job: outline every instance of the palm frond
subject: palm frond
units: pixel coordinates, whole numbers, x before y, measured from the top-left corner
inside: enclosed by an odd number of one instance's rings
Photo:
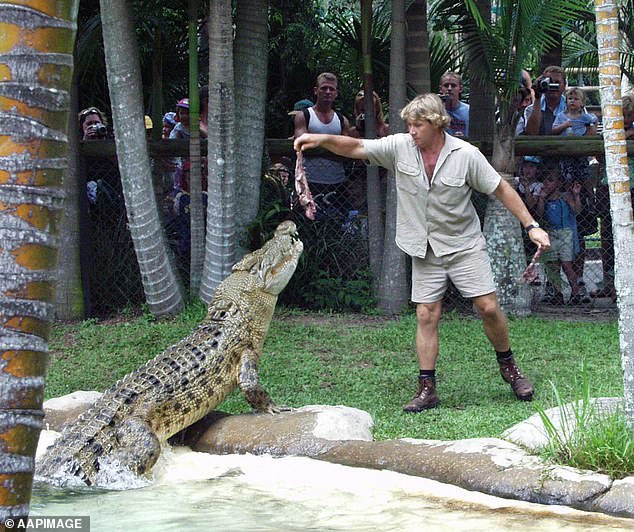
[[[501,106],[510,101],[513,94],[517,91],[522,69],[549,47],[556,45],[554,35],[560,34],[570,20],[578,20],[581,13],[588,13],[588,4],[586,0],[501,0],[495,3],[492,9],[492,21],[486,20],[480,15],[476,0],[466,0],[459,2],[452,0],[436,0],[431,3],[430,14],[433,27],[442,28],[457,36],[461,54],[470,60],[471,65],[476,61],[476,68],[471,68],[472,74],[491,84],[496,88]]]

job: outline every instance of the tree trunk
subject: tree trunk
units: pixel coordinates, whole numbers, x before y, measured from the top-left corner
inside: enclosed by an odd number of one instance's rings
[[[487,241],[487,250],[489,254],[494,278],[496,285],[496,292],[501,306],[507,314],[517,316],[526,316],[531,314],[531,292],[529,286],[522,281],[522,274],[527,264],[520,224],[516,218],[493,195],[489,197],[484,223],[483,232]],[[492,164],[502,177],[511,183],[514,170],[514,126],[506,120],[506,116],[502,116],[494,138]]]
[[[614,243],[615,263],[615,285],[617,294],[619,313],[619,333],[624,385],[625,412],[631,432],[634,433],[634,345],[631,340],[634,334],[634,271],[631,267],[634,262],[634,242],[632,206],[623,122],[623,116],[620,83],[618,13],[616,2],[609,0],[595,0],[597,39],[599,54],[599,74],[603,121],[603,136],[605,147],[605,162],[608,181]]]
[[[379,292],[378,286],[381,278],[381,266],[385,234],[383,210],[386,200],[382,198],[379,169],[375,166],[367,166],[366,171],[368,218],[368,229],[369,259],[373,283],[372,289],[376,296]],[[361,7],[362,48],[364,73],[364,103],[365,125],[365,138],[376,139],[376,117],[374,105],[374,84],[372,66],[372,52],[371,48],[372,34],[372,0],[361,0]]]
[[[427,25],[427,4],[426,0],[413,0],[407,10],[406,17],[407,25],[406,48],[407,82],[414,90],[416,94],[431,92],[430,67],[429,40]]]
[[[78,114],[77,85],[73,82],[71,90],[70,109],[70,120],[68,131],[69,150],[68,155],[68,165],[64,180],[65,202],[60,231],[60,249],[58,265],[58,284],[56,292],[55,309],[56,318],[67,321],[84,319],[85,307],[80,258],[80,193],[85,193],[85,185],[80,177],[79,164],[79,133],[76,118]]]
[[[197,295],[200,289],[204,262],[205,235],[202,180],[200,138],[200,98],[198,84],[198,39],[197,30],[198,0],[188,0],[189,27],[189,89],[190,137],[189,141],[190,175],[189,181],[190,193],[190,210],[189,214],[190,232],[190,291],[191,295]]]
[[[245,246],[247,238],[247,226],[254,220],[258,213],[260,188],[265,137],[265,111],[267,91],[268,47],[268,2],[264,0],[238,0],[236,12],[236,37],[234,48],[236,123],[241,125],[240,142],[235,145],[237,180],[236,213],[238,259],[248,251]]]
[[[491,144],[493,142],[495,126],[495,88],[491,83],[484,80],[481,75],[482,70],[487,67],[482,64],[481,58],[472,55],[467,62],[467,66],[469,71],[470,89],[469,98],[470,108],[469,119],[470,123],[478,126],[469,129],[469,134],[470,139]],[[476,0],[479,11],[484,20],[491,21],[491,0]]]
[[[28,516],[34,467],[34,458],[44,414],[42,408],[48,352],[49,329],[53,310],[57,252],[59,245],[58,231],[63,213],[63,179],[66,168],[68,142],[66,134],[78,1],[62,1],[23,0],[3,3],[0,12],[0,65],[3,73],[0,85],[0,135],[2,142],[0,197],[0,289],[1,297],[0,414],[0,529],[4,530],[7,519]]]
[[[129,14],[127,4],[124,0],[100,0],[107,74],[112,108],[118,162],[130,231],[140,270],[147,303],[151,312],[156,315],[176,314],[183,308],[183,300],[175,273],[169,260],[163,231],[153,190],[152,177],[145,133],[141,78],[136,39]]]
[[[386,207],[385,239],[381,278],[379,289],[379,310],[389,314],[396,314],[406,308],[410,299],[409,282],[407,275],[407,257],[396,245],[395,241],[396,229],[396,189],[394,176],[388,176]],[[405,71],[405,0],[394,0],[392,10],[392,23],[390,69],[390,111],[389,115],[390,131],[393,133],[405,131],[405,126],[399,114],[401,110],[407,103]]]
[[[209,45],[210,55],[209,78],[208,157],[208,194],[207,227],[204,268],[200,294],[201,299],[206,303],[210,302],[217,287],[224,278],[228,276],[235,261],[236,228],[235,181],[235,119],[233,53],[233,30],[231,14],[231,3],[224,0],[211,0],[209,19]],[[248,129],[251,123],[247,122],[242,129]]]

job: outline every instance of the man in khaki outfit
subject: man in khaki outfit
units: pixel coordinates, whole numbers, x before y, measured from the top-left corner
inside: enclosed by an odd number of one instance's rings
[[[401,112],[401,116],[407,123],[409,132],[372,140],[333,135],[304,134],[295,140],[295,150],[320,147],[342,156],[366,160],[371,164],[385,167],[396,178],[397,196],[396,244],[412,257],[412,299],[417,305],[417,325],[416,344],[420,371],[418,391],[412,400],[403,407],[406,412],[418,412],[439,406],[435,383],[435,368],[439,351],[438,330],[443,298],[450,279],[463,296],[471,299],[483,322],[484,331],[495,350],[503,379],[509,383],[515,396],[521,400],[532,400],[534,389],[530,380],[522,375],[511,353],[507,320],[499,305],[488,255],[476,212],[470,200],[472,190],[495,195],[528,231],[530,239],[540,248],[549,248],[549,237],[535,221],[514,189],[500,177],[477,148],[444,132],[450,122],[441,99],[432,93],[415,97]]]

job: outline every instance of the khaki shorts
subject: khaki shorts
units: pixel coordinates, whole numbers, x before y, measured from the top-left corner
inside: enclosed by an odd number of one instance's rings
[[[417,303],[432,303],[442,299],[447,289],[450,279],[462,296],[466,298],[472,298],[495,292],[495,284],[484,238],[481,238],[477,245],[470,249],[439,257],[436,256],[428,245],[426,258],[412,257],[412,302]]]
[[[556,261],[570,262],[574,260],[574,252],[573,233],[571,229],[549,229],[548,234],[550,239],[551,247],[542,255],[542,261],[547,262],[558,262]]]

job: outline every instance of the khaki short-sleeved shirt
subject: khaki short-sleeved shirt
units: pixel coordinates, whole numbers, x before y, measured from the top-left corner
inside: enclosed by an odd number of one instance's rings
[[[395,134],[383,138],[363,141],[370,164],[385,167],[396,179],[397,199],[396,242],[400,249],[412,256],[425,258],[428,242],[438,257],[474,247],[482,237],[479,218],[471,201],[472,190],[492,195],[502,179],[478,149],[463,140],[445,134],[445,144],[440,154],[430,184],[425,171],[421,154],[409,134]]]

